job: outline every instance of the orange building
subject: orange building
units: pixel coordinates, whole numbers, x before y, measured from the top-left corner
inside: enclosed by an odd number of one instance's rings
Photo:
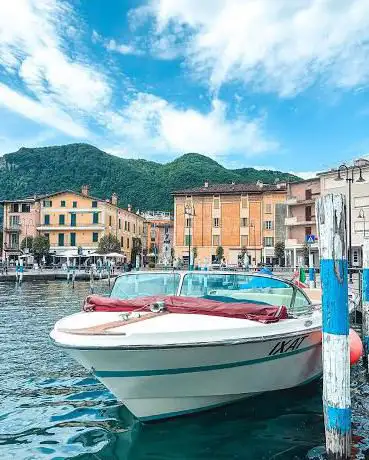
[[[189,249],[196,247],[197,257],[195,263],[215,263],[217,247],[222,246],[227,264],[237,265],[242,251],[246,251],[249,258],[249,264],[254,265],[261,262],[268,263],[273,263],[275,242],[285,240],[285,228],[284,223],[286,208],[286,184],[267,185],[260,182],[256,184],[226,184],[210,185],[206,181],[204,186],[196,188],[178,191],[174,192],[174,240],[175,256],[188,261]]]
[[[81,193],[68,190],[26,200],[4,201],[4,251],[17,256],[21,254],[20,246],[21,240],[25,238],[27,230],[29,236],[36,236],[36,234],[45,234],[50,240],[50,252],[61,257],[82,247],[83,255],[87,255],[97,250],[100,238],[106,234],[111,233],[117,237],[121,246],[121,251],[130,261],[133,242],[133,238],[142,238],[144,218],[131,211],[131,205],[126,209],[118,208],[118,196],[114,194],[110,199],[104,200],[90,196],[88,186],[83,186]]]

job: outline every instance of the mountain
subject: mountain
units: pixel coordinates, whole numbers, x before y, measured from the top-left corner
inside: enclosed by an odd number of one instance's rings
[[[249,168],[231,170],[227,169],[208,157],[195,153],[188,153],[171,162],[164,164],[144,160],[126,159],[108,154],[91,145],[85,144],[68,144],[68,145],[37,148],[20,148],[17,152],[6,154],[0,158],[0,199],[11,199],[68,189],[79,190],[83,184],[90,184],[90,195],[106,199],[114,192],[118,193],[120,205],[126,207],[129,202],[137,209],[146,210],[171,210],[173,206],[172,192],[177,189],[200,186],[207,180],[211,183],[248,183],[260,180],[265,183],[274,183],[276,179],[293,181],[298,179],[296,176],[278,171],[260,170]]]

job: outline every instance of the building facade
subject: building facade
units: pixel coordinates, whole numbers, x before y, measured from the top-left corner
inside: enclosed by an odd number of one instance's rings
[[[148,211],[140,214],[145,220],[144,225],[143,250],[145,254],[156,262],[163,265],[168,265],[171,263],[172,255],[173,241],[174,225],[172,213],[160,211]]]
[[[285,221],[286,229],[285,252],[286,265],[295,267],[304,265],[309,263],[308,258],[309,251],[313,256],[314,267],[319,265],[319,259],[315,210],[315,201],[320,195],[320,180],[318,177],[312,179],[289,183],[287,187],[287,197],[286,201],[287,209],[287,213]],[[309,242],[314,240],[314,243]]]
[[[21,253],[20,248],[21,240],[25,235],[27,222],[29,235],[43,234],[48,237],[50,244],[50,253],[63,258],[64,254],[76,252],[78,248],[82,248],[83,256],[97,251],[100,238],[110,233],[117,237],[121,246],[121,251],[129,261],[131,257],[131,252],[134,238],[142,238],[144,218],[132,212],[130,205],[127,210],[117,207],[118,198],[115,194],[108,200],[103,200],[89,196],[88,186],[83,186],[82,192],[68,191],[63,191],[35,198],[26,202],[29,207],[28,218],[24,217],[22,212],[13,212],[16,204],[22,201],[4,202],[4,242],[17,249],[17,255]],[[20,228],[17,233],[13,230],[19,221]]]
[[[7,200],[0,202],[3,206],[3,237],[2,258],[7,259],[16,258],[24,252],[27,252],[28,243],[27,238],[36,236],[40,213],[40,209],[39,204],[35,198],[27,198],[20,200]],[[25,240],[25,251],[21,251],[21,243],[24,238]]]
[[[357,267],[362,266],[362,248],[364,235],[369,236],[369,161],[364,159],[358,159],[346,171],[343,167],[338,175],[337,169],[323,172],[318,174],[321,182],[321,194],[324,195],[330,193],[340,193],[346,196],[346,204],[349,200],[349,185],[346,178],[354,179],[351,184],[351,230],[352,252],[352,266]],[[350,219],[349,212],[349,207],[347,206],[348,219],[347,224],[347,237],[349,237],[349,223]]]
[[[285,240],[285,229],[284,222],[285,214],[286,184],[268,185],[260,183],[254,184],[230,184],[210,185],[207,181],[202,187],[174,192],[174,240],[175,256],[188,262],[189,254],[196,247],[197,258],[195,262],[201,264],[214,263],[216,259],[216,252],[218,247],[223,247],[225,260],[230,265],[238,265],[241,254],[247,254],[250,265],[256,265],[260,263],[272,263],[274,258],[274,246],[276,242]]]

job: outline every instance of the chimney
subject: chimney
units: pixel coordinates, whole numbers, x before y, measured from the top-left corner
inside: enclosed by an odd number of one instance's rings
[[[87,196],[89,195],[89,185],[82,185],[82,195]]]
[[[130,205],[129,203],[127,208],[130,213],[132,210],[131,203]]]
[[[111,203],[116,206],[117,206],[118,201],[118,197],[116,193],[113,193],[111,199]]]
[[[209,184],[209,182],[207,181],[205,181],[204,186],[204,188],[208,188]]]

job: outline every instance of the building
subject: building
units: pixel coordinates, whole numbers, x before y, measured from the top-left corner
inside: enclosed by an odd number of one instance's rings
[[[157,263],[166,265],[170,264],[172,256],[174,225],[172,213],[160,211],[148,211],[140,214],[145,219],[144,226],[144,235],[142,240],[144,253],[149,257],[155,260]]]
[[[35,197],[16,200],[5,200],[0,203],[3,205],[3,236],[2,259],[9,259],[16,258],[23,253],[20,248],[22,240],[25,239],[27,244],[27,237],[34,237],[37,233],[37,226],[39,222],[40,209],[37,201]]]
[[[287,213],[285,221],[286,227],[285,253],[286,265],[295,267],[310,263],[307,256],[309,252],[313,255],[313,261],[315,266],[319,266],[319,257],[317,239],[317,234],[315,210],[315,201],[320,195],[320,180],[319,177],[287,184],[287,197],[286,201],[287,207]],[[307,242],[315,240],[312,244]]]
[[[321,194],[324,195],[330,193],[340,193],[345,195],[347,204],[349,203],[349,184],[346,178],[353,179],[351,186],[351,220],[349,214],[349,206],[347,206],[348,219],[347,220],[347,236],[349,241],[350,219],[351,221],[352,266],[357,267],[362,265],[362,248],[364,235],[369,236],[369,161],[365,159],[359,159],[346,169],[341,167],[339,175],[337,169],[323,172],[318,174],[320,178]]]
[[[197,258],[197,263],[211,263],[215,261],[217,247],[221,246],[224,251],[224,256],[228,264],[238,264],[242,252],[246,252],[249,258],[249,263],[253,265],[263,262],[272,264],[274,257],[274,246],[276,242],[285,240],[285,229],[284,222],[285,214],[286,184],[267,185],[260,182],[256,184],[227,184],[211,185],[206,181],[204,186],[185,190],[174,191],[174,240],[175,256],[181,258],[188,262],[189,252],[196,246]]]
[[[83,186],[81,193],[68,190],[42,196],[26,201],[29,211],[22,213],[23,201],[4,201],[4,242],[11,245],[14,254],[19,255],[21,239],[25,237],[27,227],[30,235],[42,234],[48,237],[50,242],[50,252],[56,256],[62,256],[72,252],[76,253],[78,248],[82,248],[83,255],[87,255],[97,250],[100,238],[105,235],[111,233],[117,237],[121,246],[121,252],[125,254],[129,262],[134,238],[141,238],[144,219],[139,215],[131,211],[130,204],[127,210],[118,207],[118,197],[114,193],[110,200],[103,200],[90,196],[88,186]],[[14,230],[19,221],[19,230]],[[26,215],[31,217],[27,220]]]

